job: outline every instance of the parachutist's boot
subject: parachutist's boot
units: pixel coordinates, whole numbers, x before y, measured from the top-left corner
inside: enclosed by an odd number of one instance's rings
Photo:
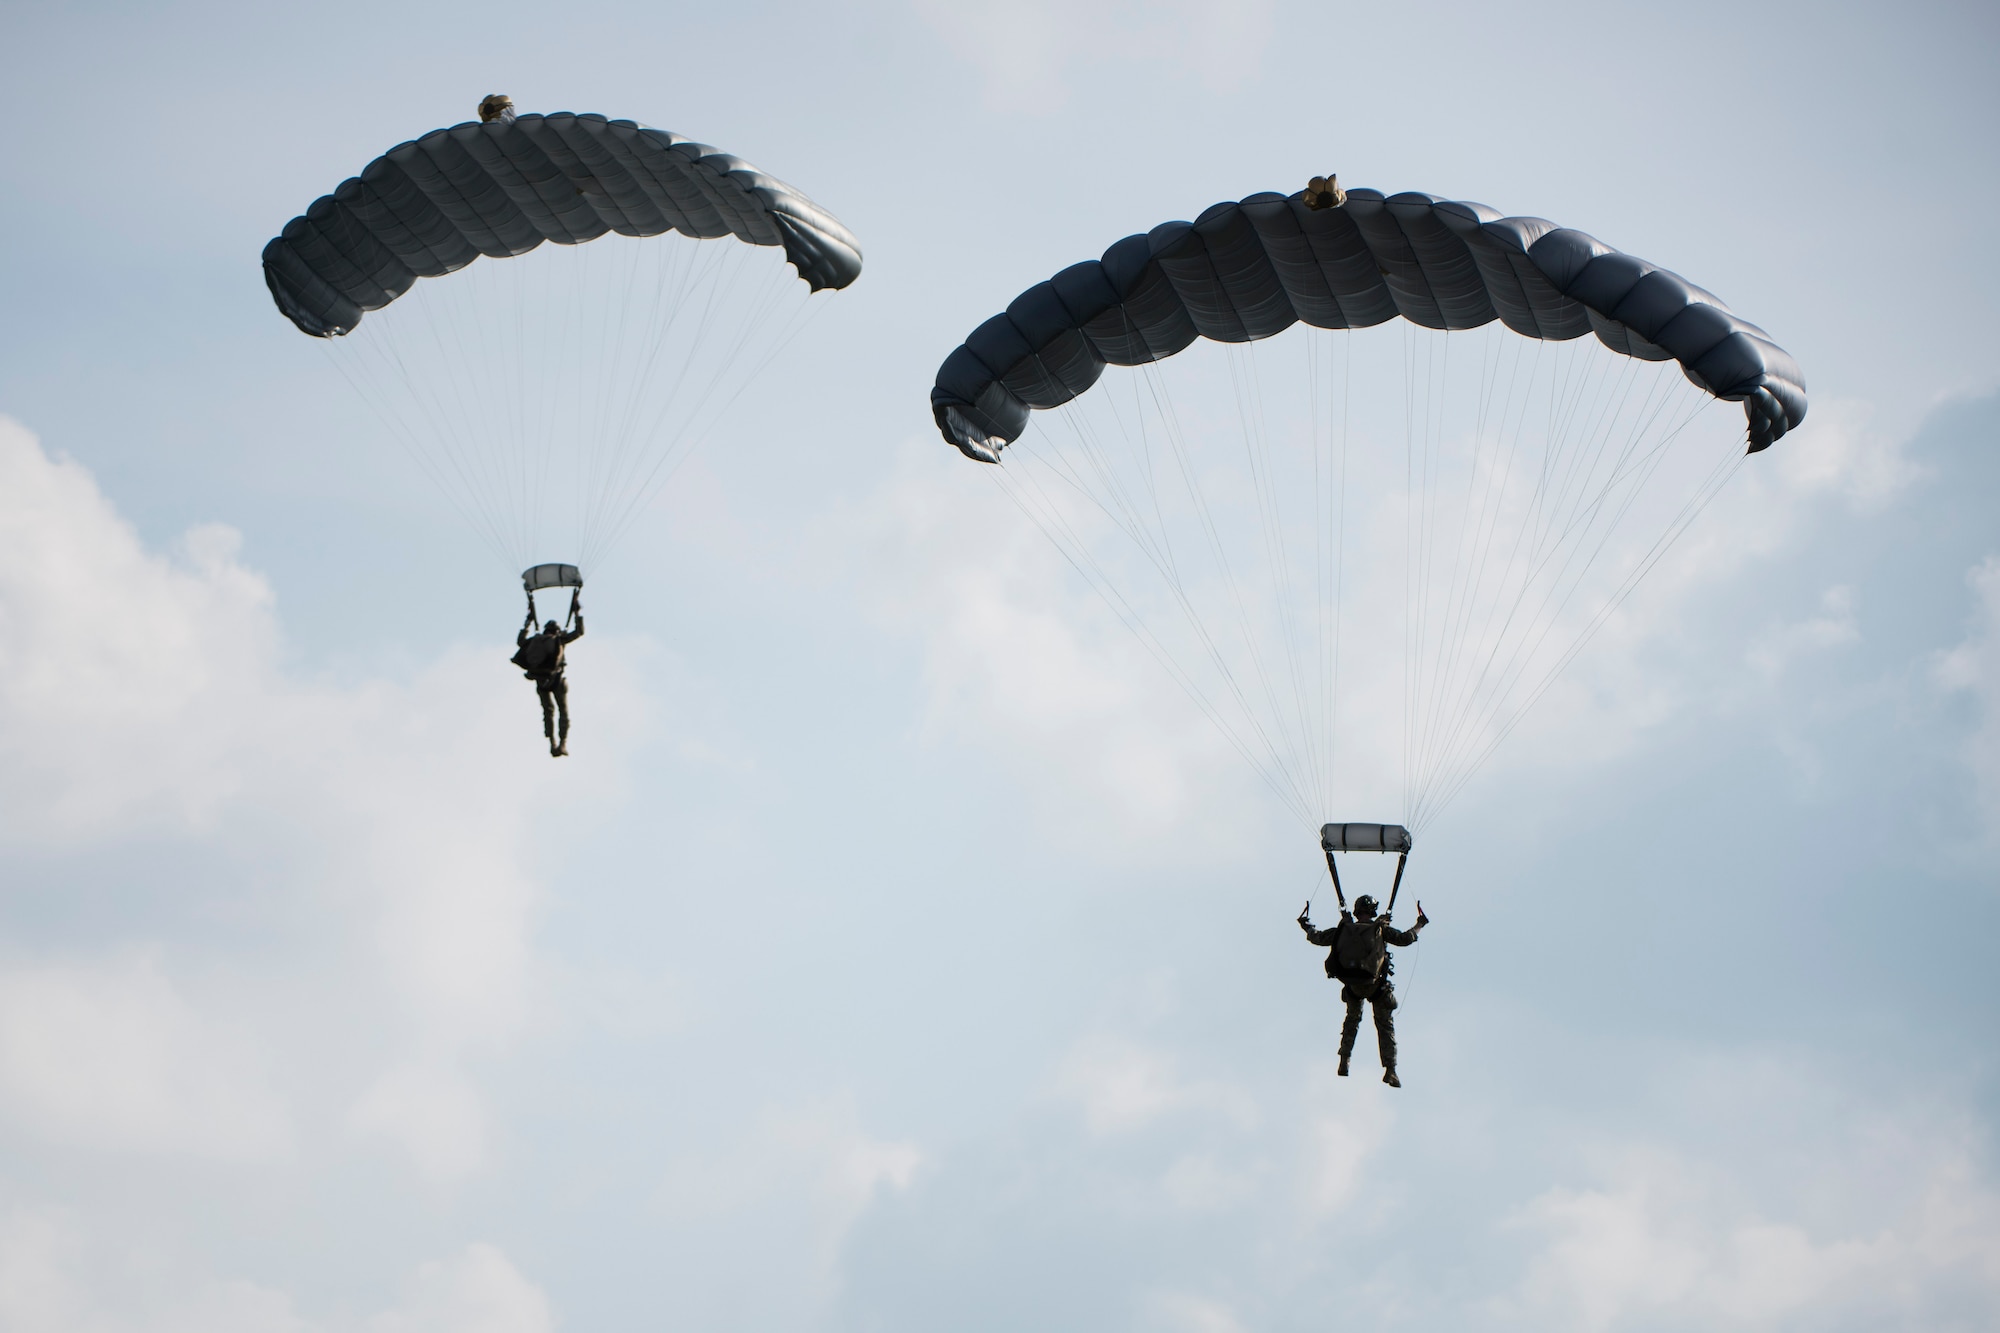
[[[1345,1077],[1349,1076],[1349,1068],[1350,1052],[1342,1051],[1339,1056],[1336,1072],[1338,1076]]]
[[[1389,1086],[1400,1088],[1401,1084],[1395,1069],[1392,1067],[1385,1069],[1382,1081]]]

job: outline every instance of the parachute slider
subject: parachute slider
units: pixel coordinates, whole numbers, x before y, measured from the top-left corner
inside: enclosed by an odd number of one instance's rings
[[[1404,826],[1369,823],[1330,823],[1323,826],[1321,833],[1322,846],[1327,852],[1342,851],[1359,851],[1408,853],[1412,847],[1411,835]]]
[[[1347,199],[1346,192],[1339,186],[1335,175],[1329,174],[1323,177],[1315,176],[1310,179],[1303,194],[1303,201],[1309,209],[1317,211],[1344,206]]]
[[[1395,852],[1399,855],[1388,908],[1383,918],[1392,913],[1412,843],[1411,835],[1405,826],[1368,823],[1330,823],[1323,826],[1321,834],[1322,846],[1338,900],[1345,912],[1346,903],[1338,874],[1335,851]]]
[[[558,563],[546,563],[531,567],[522,573],[524,588],[531,594],[540,589],[567,587],[579,589],[584,585],[578,566]]]

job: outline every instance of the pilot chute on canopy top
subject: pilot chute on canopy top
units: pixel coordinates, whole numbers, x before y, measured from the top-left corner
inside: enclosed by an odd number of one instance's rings
[[[1342,829],[1396,832],[1399,872],[1411,837],[1443,808],[1744,461],[1743,433],[1716,416],[1717,399],[1743,403],[1750,454],[1769,447],[1806,415],[1801,371],[1771,338],[1700,287],[1579,232],[1423,194],[1384,195],[1318,178],[1297,195],[1258,194],[1124,240],[1024,292],[944,360],[930,399],[939,430],[1019,504],[1303,823],[1387,810],[1400,784],[1402,825],[1325,825],[1329,863]]]
[[[499,95],[481,104],[482,120],[440,129],[391,149],[291,221],[263,250],[264,277],[279,310],[304,333],[327,340],[339,368],[514,572],[555,557],[592,571],[693,446],[717,426],[747,384],[803,322],[811,292],[848,287],[861,272],[859,245],[839,221],[791,186],[722,151],[663,130],[592,114],[519,114]]]

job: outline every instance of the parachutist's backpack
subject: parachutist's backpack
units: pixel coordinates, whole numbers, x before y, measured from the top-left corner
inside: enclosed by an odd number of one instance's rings
[[[1330,958],[1329,972],[1344,984],[1364,994],[1372,992],[1381,979],[1387,959],[1387,949],[1379,921],[1360,922],[1350,918],[1343,920],[1338,930]]]
[[[556,648],[549,638],[542,634],[535,634],[526,639],[510,660],[515,665],[523,670],[525,676],[532,679],[547,674],[554,664]]]

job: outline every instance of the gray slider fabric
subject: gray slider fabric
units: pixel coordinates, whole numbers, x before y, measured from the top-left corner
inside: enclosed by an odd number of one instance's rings
[[[500,258],[522,255],[546,242],[577,245],[613,231],[638,238],[673,232],[702,239],[733,235],[748,244],[780,247],[812,290],[847,287],[862,270],[857,240],[839,221],[792,187],[715,148],[627,120],[567,112],[457,125],[394,147],[287,224],[262,252],[266,282],[279,309],[305,333],[320,337],[342,336],[356,328],[364,312],[384,308],[421,278],[449,274],[484,256]]]
[[[1368,823],[1329,823],[1322,827],[1322,847],[1327,851],[1409,852],[1412,847],[1411,836],[1405,826]]]
[[[944,437],[974,459],[991,463],[1025,429],[1030,410],[1057,406],[1088,390],[1108,364],[1134,365],[1170,357],[1199,337],[1233,343],[1267,338],[1298,322],[1330,329],[1368,327],[1400,316],[1427,328],[1463,330],[1498,320],[1525,337],[1566,341],[1592,332],[1612,351],[1646,360],[1677,359],[1689,380],[1712,395],[1745,405],[1751,453],[1767,447],[1803,420],[1807,405],[1801,369],[1766,333],[1679,276],[1540,218],[1503,217],[1483,205],[1356,188],[1341,207],[1311,210],[1300,195],[1261,194],[1212,206],[1193,222],[1171,222],[1115,243],[1099,260],[1082,262],[1031,288],[977,329],[944,361],[931,394],[934,417]]]
[[[553,587],[583,587],[583,582],[578,566],[558,563],[546,563],[531,567],[523,572],[524,586],[530,591]]]

